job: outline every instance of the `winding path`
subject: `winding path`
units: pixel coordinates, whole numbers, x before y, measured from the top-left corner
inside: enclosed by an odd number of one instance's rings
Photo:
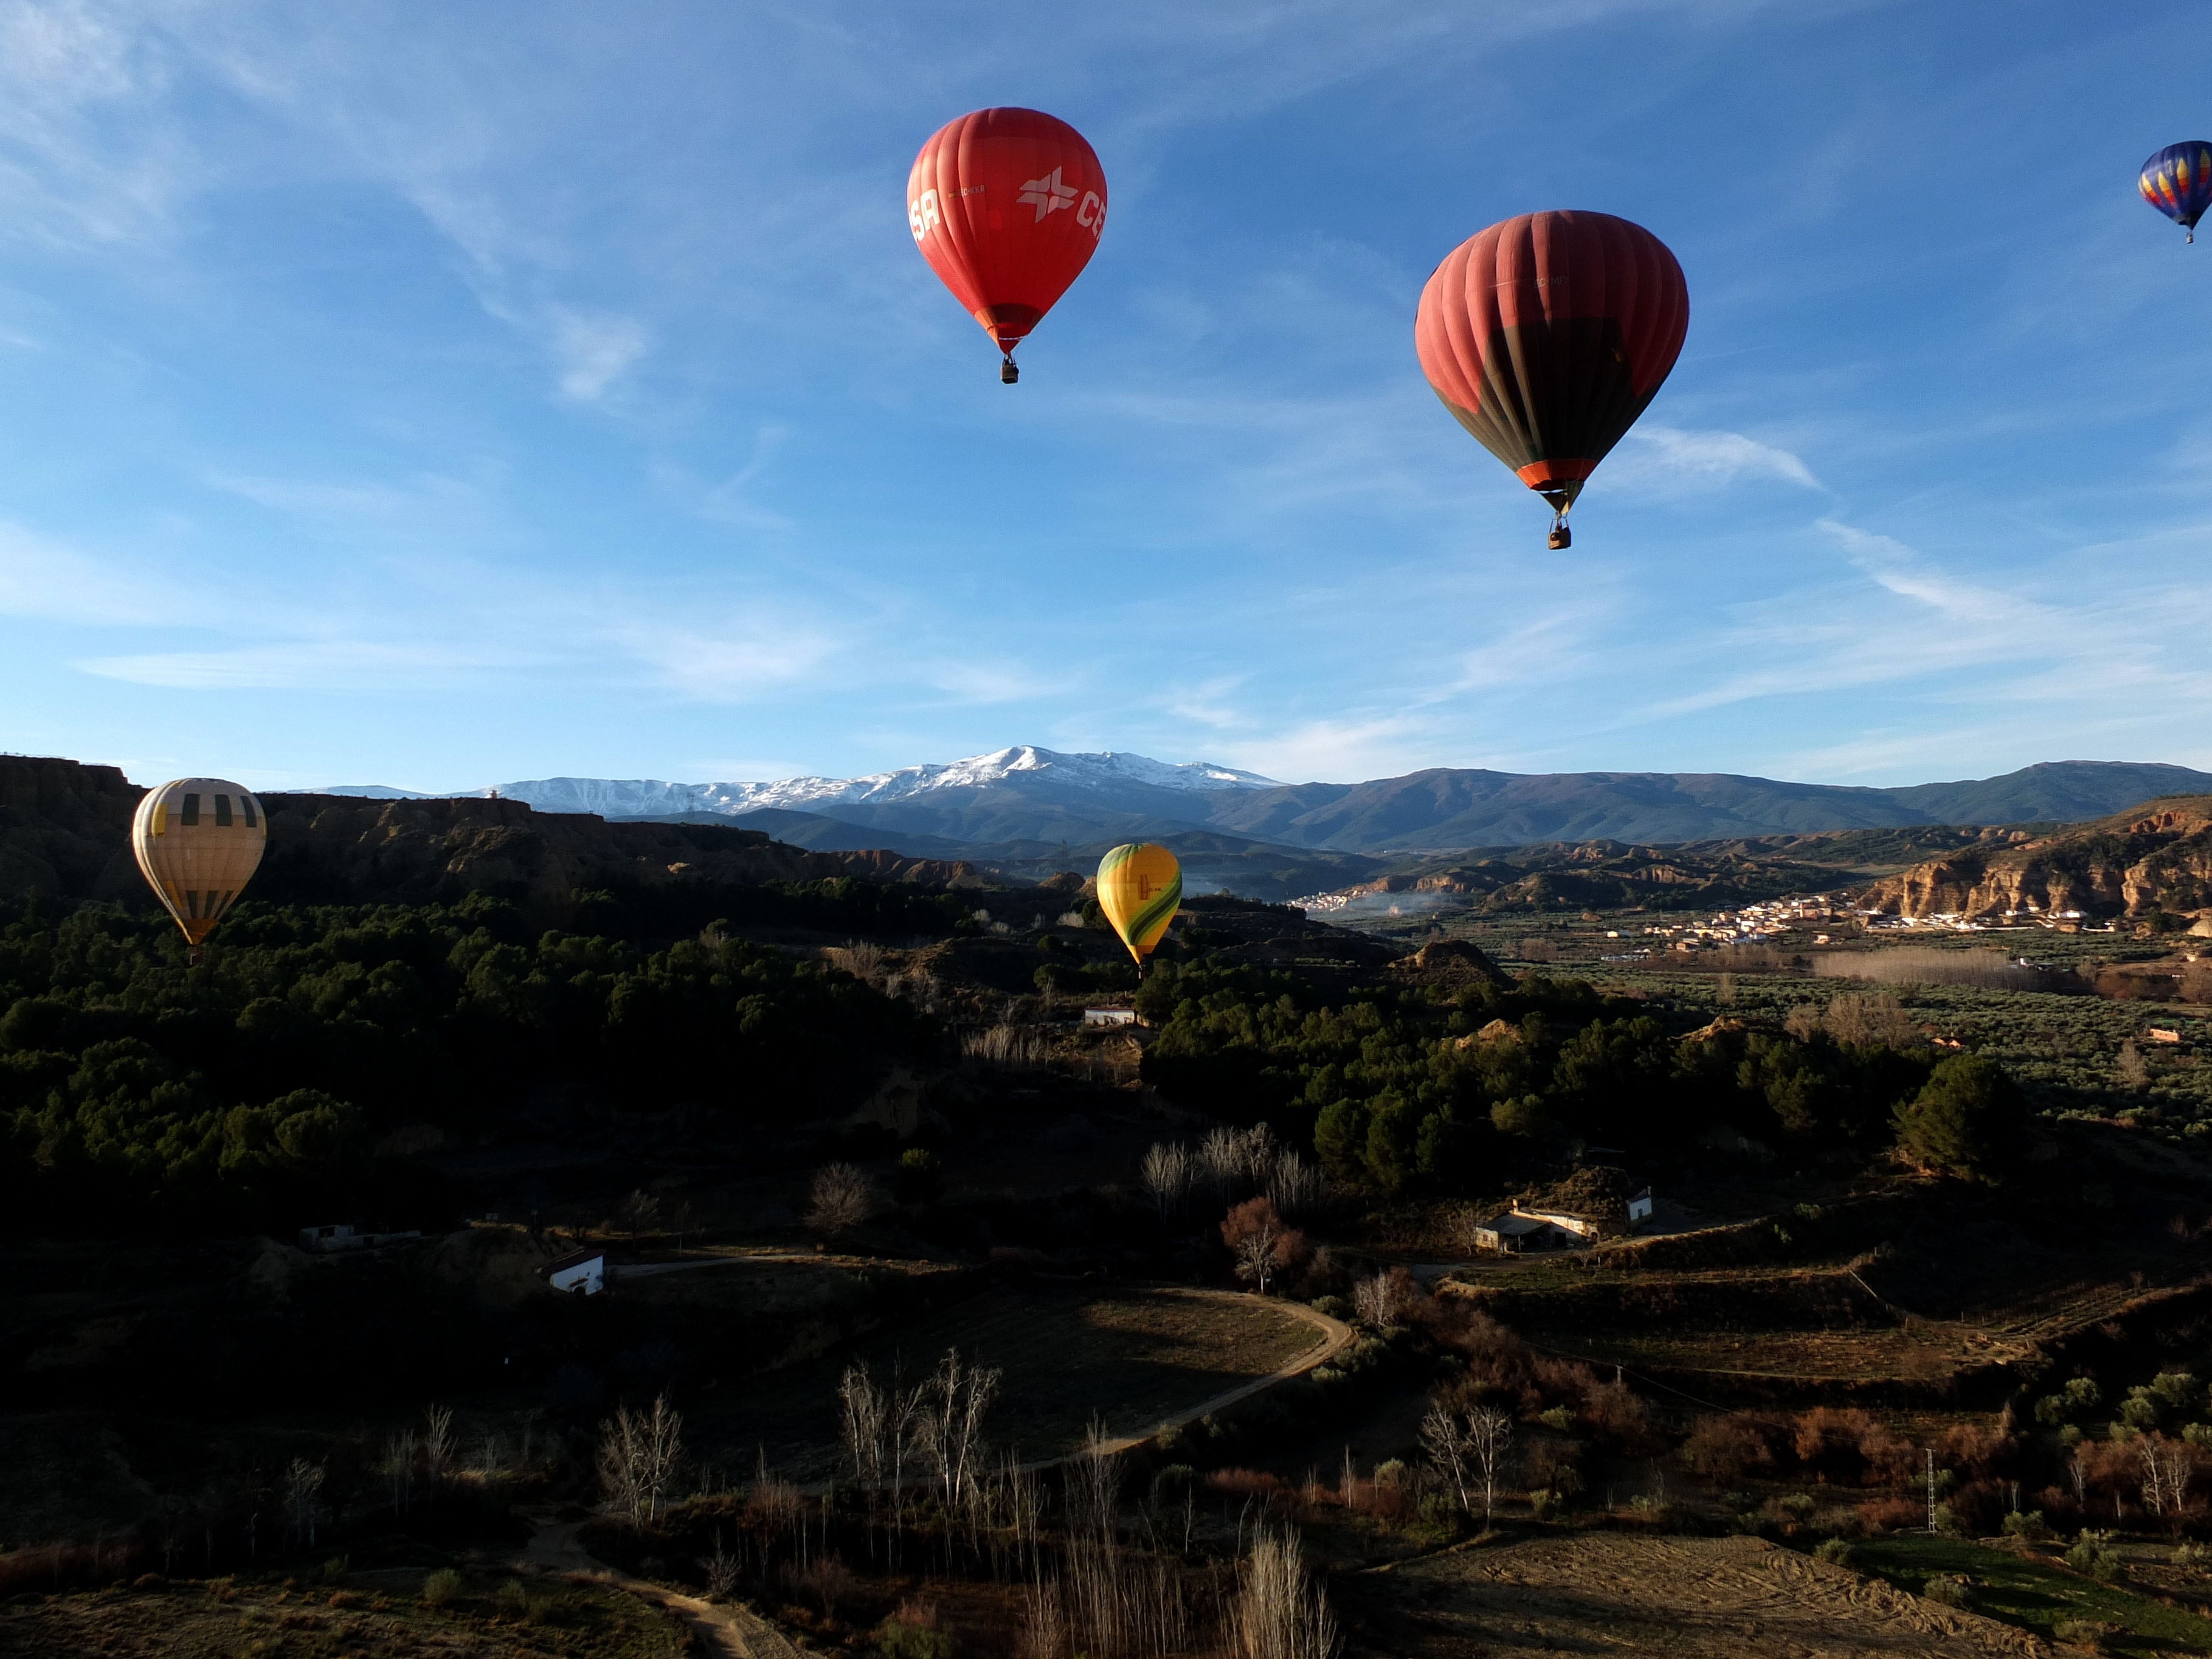
[[[777,1627],[741,1604],[709,1601],[621,1571],[590,1555],[580,1544],[581,1521],[562,1521],[556,1510],[538,1508],[517,1511],[534,1527],[525,1552],[511,1564],[519,1570],[551,1577],[590,1579],[630,1593],[678,1618],[696,1634],[708,1650],[730,1659],[809,1659],[808,1650],[795,1646]],[[1274,1385],[1309,1372],[1340,1353],[1358,1338],[1353,1328],[1302,1304],[1236,1291],[1176,1286],[1151,1286],[1157,1294],[1256,1304],[1304,1322],[1320,1333],[1323,1340],[1273,1370],[1164,1419],[1140,1431],[1108,1440],[1099,1449],[1110,1455],[1128,1451],[1148,1439],[1240,1402]],[[659,1273],[762,1257],[727,1257],[705,1261],[641,1265]],[[1061,1465],[1085,1454],[1079,1451],[1021,1465],[1024,1470],[1041,1470]],[[811,1255],[781,1259],[820,1261]]]

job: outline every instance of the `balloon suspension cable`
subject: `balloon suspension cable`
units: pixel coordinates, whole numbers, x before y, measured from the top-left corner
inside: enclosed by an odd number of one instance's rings
[[[1018,384],[1020,372],[1010,351],[1004,355],[1000,372],[1001,383],[1007,385]]]

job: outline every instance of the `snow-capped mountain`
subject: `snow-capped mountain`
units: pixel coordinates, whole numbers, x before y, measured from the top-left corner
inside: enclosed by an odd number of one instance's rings
[[[811,810],[838,805],[883,805],[945,792],[1011,787],[1030,795],[1121,796],[1133,789],[1194,793],[1277,787],[1274,780],[1211,763],[1174,764],[1127,753],[1063,753],[1026,744],[951,763],[923,764],[849,780],[805,777],[764,782],[673,783],[661,781],[561,778],[518,781],[499,786],[497,793],[544,811],[626,817],[708,812],[733,816],[765,808]]]

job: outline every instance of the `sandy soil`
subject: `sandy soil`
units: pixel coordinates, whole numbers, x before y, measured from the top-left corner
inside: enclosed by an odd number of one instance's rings
[[[1337,1580],[1338,1608],[1347,1630],[1346,1658],[1432,1659],[1480,1655],[1485,1659],[1531,1659],[1536,1655],[1668,1656],[1668,1659],[1975,1659],[1976,1655],[2044,1658],[2058,1651],[2030,1633],[1976,1615],[1951,1611],[1850,1571],[1753,1539],[1700,1540],[1593,1534],[1491,1547],[1473,1545]]]

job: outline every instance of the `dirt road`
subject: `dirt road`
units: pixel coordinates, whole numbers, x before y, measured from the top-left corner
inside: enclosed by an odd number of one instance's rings
[[[713,1602],[632,1577],[597,1559],[584,1550],[578,1537],[582,1522],[563,1522],[554,1510],[525,1510],[535,1528],[523,1555],[511,1564],[520,1570],[559,1578],[586,1578],[623,1589],[663,1609],[685,1623],[699,1638],[708,1651],[732,1659],[807,1659],[805,1651],[793,1645],[779,1630],[741,1605]]]

